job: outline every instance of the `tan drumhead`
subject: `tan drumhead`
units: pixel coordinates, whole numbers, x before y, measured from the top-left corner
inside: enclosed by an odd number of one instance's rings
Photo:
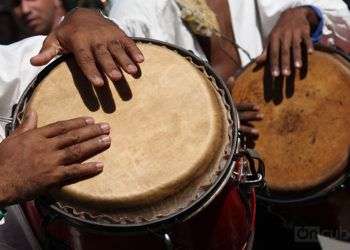
[[[59,64],[42,80],[30,100],[30,107],[38,111],[39,127],[52,122],[82,116],[93,116],[97,122],[108,122],[111,126],[112,145],[110,149],[90,160],[101,161],[105,164],[103,173],[91,179],[65,187],[53,196],[69,205],[78,204],[83,210],[85,206],[96,211],[103,211],[111,209],[148,206],[166,199],[193,185],[196,189],[190,195],[192,200],[201,186],[209,184],[222,162],[229,144],[229,114],[212,79],[187,59],[176,52],[155,44],[138,44],[145,57],[145,61],[141,66],[142,76],[137,80],[125,74],[125,81],[114,83],[109,82],[105,88],[93,90],[72,60]],[[183,205],[180,200],[171,202],[172,206]],[[203,178],[209,171],[212,176]],[[199,178],[204,183],[198,183]]]
[[[260,132],[260,137],[256,143],[256,148],[263,158],[266,166],[266,181],[272,191],[294,192],[305,191],[324,184],[340,176],[344,171],[349,152],[350,134],[350,64],[338,55],[317,51],[309,57],[308,72],[306,76],[298,72],[292,77],[285,81],[281,85],[272,83],[271,79],[264,78],[264,69],[256,69],[256,65],[250,65],[238,79],[233,92],[235,102],[247,101],[257,103],[260,107],[264,116],[263,121],[254,123]],[[275,90],[271,90],[272,86],[276,86]]]

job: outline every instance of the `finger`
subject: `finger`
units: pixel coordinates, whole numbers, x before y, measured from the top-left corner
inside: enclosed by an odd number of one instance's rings
[[[25,132],[36,128],[37,126],[37,114],[35,111],[29,110],[26,112],[21,124],[18,127],[11,135],[12,136],[16,136],[21,134]]]
[[[295,67],[300,69],[302,66],[303,65],[302,60],[301,43],[302,39],[300,34],[297,33],[293,35],[293,49],[294,65]]]
[[[118,41],[114,40],[109,44],[108,48],[114,58],[123,69],[126,72],[132,75],[134,75],[138,72],[138,68],[137,67],[129,57],[122,46]]]
[[[307,50],[307,51],[309,54],[313,53],[314,49],[312,41],[309,33],[305,33],[304,35],[303,33],[303,39],[305,43]]]
[[[256,129],[248,126],[242,125],[241,124],[239,131],[244,134],[246,135],[259,136],[259,131]]]
[[[95,60],[92,52],[90,48],[86,45],[82,43],[78,43],[73,45],[73,52],[77,63],[80,68],[89,81],[95,86],[98,87],[103,86],[104,82],[103,78],[102,78],[101,74],[97,68]]]
[[[291,73],[290,65],[291,57],[290,51],[291,51],[292,34],[289,32],[287,32],[284,37],[283,41],[281,45],[281,59],[282,75],[285,76],[289,76]]]
[[[54,123],[48,125],[44,127],[38,129],[38,132],[44,136],[48,138],[51,138],[59,135],[64,134],[72,130],[84,127],[88,125],[94,124],[94,119],[90,117],[79,117],[81,118],[70,119],[72,120],[61,121]]]
[[[262,64],[266,62],[267,56],[267,49],[265,48],[261,55],[256,58],[256,63],[258,64]]]
[[[269,59],[271,70],[271,75],[274,77],[278,77],[280,74],[279,64],[280,60],[280,40],[278,36],[273,34],[269,48]]]
[[[101,123],[99,124],[95,124],[86,126],[78,129],[72,130],[69,132],[65,134],[60,135],[54,138],[53,139],[55,144],[57,148],[61,149],[64,147],[70,146],[76,144],[77,144],[90,139],[104,134],[108,134],[110,132],[110,128],[109,124],[105,123]]]
[[[96,44],[98,45],[93,46],[93,51],[98,63],[109,78],[113,81],[117,81],[121,79],[122,75],[120,71],[114,61],[109,51],[105,45],[101,44]]]
[[[90,178],[95,176],[99,174],[103,171],[103,164],[100,162],[94,162],[90,163],[76,164],[65,166],[63,166],[59,167],[58,172],[58,176],[57,180],[59,184],[54,186],[62,186],[71,184]]]
[[[110,146],[111,142],[111,138],[107,135],[102,135],[102,136],[77,144],[70,146],[59,151],[57,157],[58,155],[58,160],[59,164],[66,165],[72,164],[74,163],[81,162],[107,149]]]
[[[252,103],[238,103],[237,105],[236,103],[237,110],[240,111],[259,111],[260,109],[261,108],[257,105]]]
[[[59,55],[62,51],[62,49],[59,43],[59,42],[54,34],[51,34],[44,40],[43,45],[38,55],[35,56],[30,59],[31,64],[34,66],[41,66],[46,64],[50,62],[55,56]]]
[[[255,111],[244,111],[239,113],[239,117],[242,122],[249,121],[259,121],[263,119],[263,114],[260,113]]]
[[[135,42],[130,38],[126,36],[122,39],[123,46],[134,61],[134,62],[138,63],[142,63],[144,61],[144,57],[142,53],[138,47],[137,46]]]

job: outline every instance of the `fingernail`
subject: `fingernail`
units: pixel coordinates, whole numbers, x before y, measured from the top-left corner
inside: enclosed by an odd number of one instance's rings
[[[235,78],[232,76],[228,78],[228,81],[229,83],[234,82]]]
[[[136,56],[136,60],[139,62],[144,61],[144,56],[140,54],[137,54]]]
[[[110,73],[110,76],[114,79],[120,79],[122,75],[121,74],[120,72],[116,70],[112,70]]]
[[[93,77],[93,84],[97,86],[102,86],[104,83],[103,79],[97,76]]]
[[[258,135],[258,133],[259,133],[257,129],[251,129],[251,132],[256,135]]]
[[[287,69],[283,69],[283,75],[288,76],[290,75],[290,70]]]
[[[94,120],[92,117],[86,117],[85,120],[86,124],[90,125],[93,124],[94,124],[95,121]]]
[[[103,163],[102,162],[99,162],[95,163],[96,170],[99,172],[101,172],[103,169]]]
[[[102,132],[106,133],[110,132],[110,125],[107,123],[102,123],[101,122],[100,127],[102,131]]]
[[[261,109],[260,108],[258,105],[254,105],[253,108],[253,110],[257,111]]]
[[[128,71],[134,73],[138,72],[137,71],[137,67],[133,65],[128,65],[127,68]]]
[[[295,63],[295,67],[297,68],[301,68],[302,65],[301,62],[297,61]]]
[[[263,114],[259,113],[258,115],[257,113],[257,118],[261,119],[265,116]]]
[[[280,73],[279,70],[275,70],[277,69],[273,70],[272,74],[274,77],[278,77]]]
[[[310,54],[313,53],[314,50],[311,48],[309,49],[308,50],[309,55]]]
[[[106,135],[105,135],[101,137],[100,140],[103,144],[108,145],[111,143],[111,139],[110,136]]]

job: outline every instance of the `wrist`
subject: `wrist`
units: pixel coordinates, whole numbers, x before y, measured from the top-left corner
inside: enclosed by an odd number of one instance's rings
[[[313,7],[309,6],[303,6],[304,11],[306,19],[307,19],[311,29],[311,33],[312,31],[313,33],[318,26],[321,20],[321,19],[318,14]]]

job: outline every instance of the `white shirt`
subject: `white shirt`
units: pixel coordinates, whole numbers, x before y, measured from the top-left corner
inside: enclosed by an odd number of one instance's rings
[[[319,8],[322,12],[325,23],[322,33],[332,38],[336,37],[342,40],[350,41],[350,13],[345,3],[341,0],[285,0],[281,1],[271,0],[228,0],[232,20],[236,43],[250,54],[251,58],[254,58],[261,54],[265,42],[271,30],[275,25],[281,13],[288,8],[307,5],[312,5]],[[171,43],[192,51],[198,56],[204,58],[205,57],[198,43],[186,26],[182,23],[181,16],[181,12],[175,0],[115,0],[112,4],[111,9],[109,14],[129,36],[151,38]],[[242,50],[238,50],[243,66],[249,63],[250,59]]]
[[[29,84],[44,67],[35,67],[30,64],[30,58],[36,55],[40,50],[45,37],[46,36],[37,36],[35,37],[31,37],[10,45],[0,45],[0,117],[11,117],[11,114],[13,105],[17,103],[21,95]],[[4,130],[6,123],[0,121],[0,141],[5,138],[5,130]]]

